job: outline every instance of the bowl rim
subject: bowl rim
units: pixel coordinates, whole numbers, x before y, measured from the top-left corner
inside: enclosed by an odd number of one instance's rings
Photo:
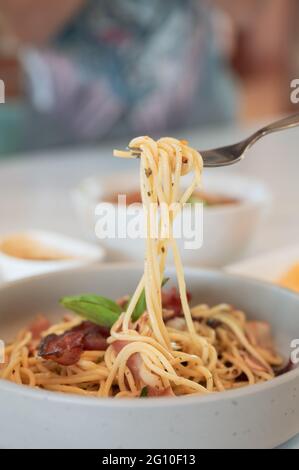
[[[111,397],[106,398],[98,397],[88,397],[31,388],[32,387],[17,384],[0,378],[0,397],[2,391],[13,394],[17,397],[30,398],[73,405],[84,405],[87,407],[102,406],[125,409],[136,408],[142,408],[182,406],[203,405],[207,403],[214,403],[225,401],[230,401],[234,402],[239,398],[257,394],[272,389],[290,382],[294,379],[299,379],[299,367],[269,381],[237,389],[203,395],[192,395],[176,397],[161,397],[158,399],[154,397],[150,397],[145,400],[132,399],[120,400],[116,400]],[[59,271],[44,273],[4,283],[0,286],[0,293],[8,289],[12,289],[20,284],[25,284],[37,280],[75,272],[93,271],[98,272],[109,270],[121,270],[125,271],[130,270],[136,270],[143,271],[139,263],[120,263],[107,263],[100,265],[94,265],[74,267],[69,267]],[[276,292],[282,292],[288,296],[295,299],[299,303],[299,296],[297,293],[279,286],[267,281],[262,281],[245,276],[229,273],[222,270],[210,269],[200,269],[192,267],[187,267],[184,274],[197,274],[204,273],[208,275],[213,275],[217,274],[229,279],[239,279],[248,284],[270,288]],[[168,269],[172,270],[175,268],[171,267]]]

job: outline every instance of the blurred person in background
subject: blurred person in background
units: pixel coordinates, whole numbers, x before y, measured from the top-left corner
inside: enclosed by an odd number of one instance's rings
[[[7,82],[10,95],[19,99],[9,122],[16,124],[16,129],[6,132],[6,150],[37,148],[84,142],[96,142],[105,137],[130,136],[138,134],[164,134],[176,129],[223,122],[233,119],[239,112],[237,83],[233,73],[233,67],[242,79],[265,65],[265,57],[272,53],[277,73],[283,55],[285,64],[288,55],[282,51],[287,40],[286,33],[292,15],[290,6],[294,0],[246,0],[239,2],[228,0],[98,0],[21,0],[0,0],[0,50],[4,59],[0,60],[0,77]],[[7,106],[2,104],[0,124],[6,119]]]
[[[240,105],[240,117],[247,119],[252,118],[256,119],[265,117],[274,119],[274,115],[285,112],[298,111],[290,102],[290,81],[298,75],[297,59],[299,16],[298,0],[244,0],[237,2],[233,0],[218,0],[218,5],[224,8],[234,22],[235,28],[236,47],[233,56],[232,65],[242,83],[242,99]]]
[[[25,130],[22,145],[26,148],[96,141],[104,137],[141,134],[161,134],[179,128],[232,119],[236,108],[233,80],[227,64],[228,48],[222,46],[230,41],[224,23],[217,14],[212,3],[198,0],[75,0],[22,0],[0,0],[1,19],[6,28],[2,35],[2,44],[10,42],[15,48],[24,79],[26,111],[24,121]],[[20,71],[15,70],[15,74],[19,81]],[[223,26],[223,38],[219,31]]]

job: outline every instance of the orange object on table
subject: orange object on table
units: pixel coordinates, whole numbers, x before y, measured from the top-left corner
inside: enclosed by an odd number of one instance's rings
[[[299,263],[298,263],[293,266],[290,269],[284,276],[280,279],[279,284],[284,287],[291,289],[297,292],[299,292]]]

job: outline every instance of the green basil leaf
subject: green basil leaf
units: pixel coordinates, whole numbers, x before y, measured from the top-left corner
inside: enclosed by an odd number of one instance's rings
[[[148,389],[146,385],[145,387],[143,387],[140,393],[140,398],[144,398],[148,396]]]
[[[60,304],[66,308],[87,319],[99,325],[111,328],[121,313],[121,308],[116,302],[104,297],[92,294],[88,294],[84,295],[63,297],[60,301]]]
[[[133,312],[132,314],[132,318],[133,322],[137,321],[144,312],[146,309],[146,305],[145,290],[143,289],[137,302]],[[169,278],[164,278],[162,281],[162,287],[168,282]]]
[[[145,311],[146,309],[146,305],[145,290],[143,289],[137,302],[132,314],[132,318],[133,322],[137,321],[140,317]]]

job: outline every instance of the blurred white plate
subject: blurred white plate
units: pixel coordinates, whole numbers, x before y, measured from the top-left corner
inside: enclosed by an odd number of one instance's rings
[[[275,252],[273,252],[243,261],[238,263],[227,266],[225,270],[231,273],[243,275],[266,281],[275,282],[291,268],[294,264],[299,262],[299,244],[294,246],[288,247]]]
[[[43,273],[51,272],[69,268],[81,266],[94,263],[103,260],[105,254],[104,250],[100,246],[84,242],[80,240],[57,233],[53,232],[34,230],[27,230],[22,233],[50,248],[55,248],[70,258],[69,259],[53,260],[46,261],[22,259],[7,255],[0,251],[0,281],[5,282]]]

